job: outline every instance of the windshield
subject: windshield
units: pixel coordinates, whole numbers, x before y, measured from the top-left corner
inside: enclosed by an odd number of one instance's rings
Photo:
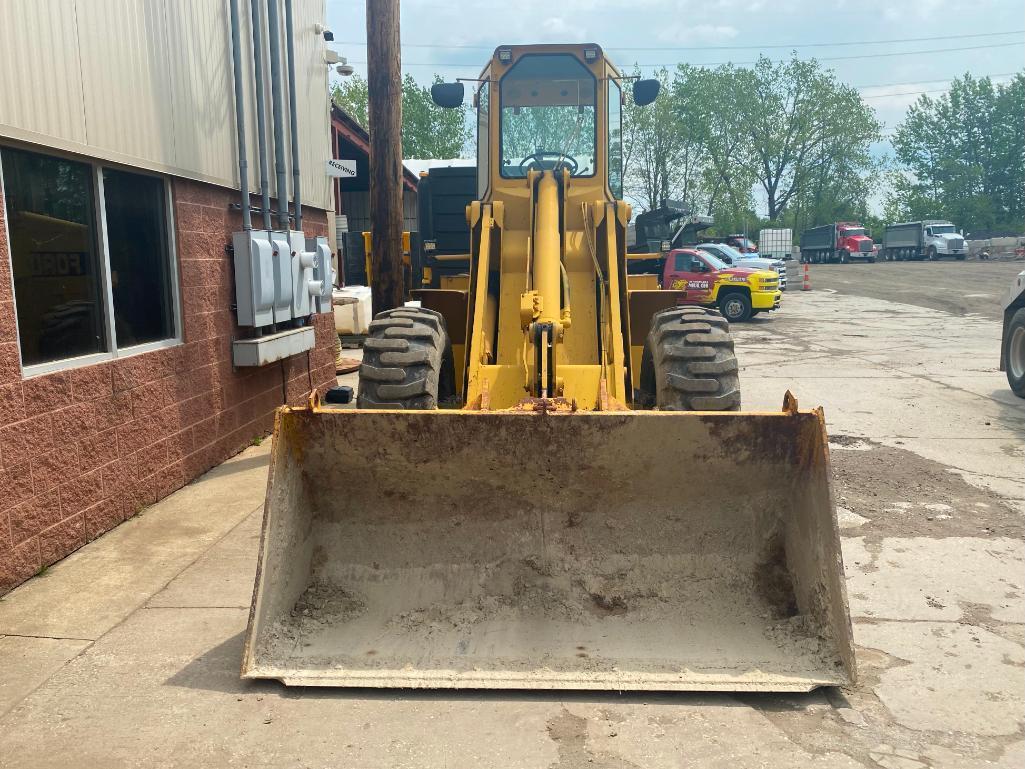
[[[596,160],[596,122],[595,117],[596,79],[579,60],[568,54],[524,55],[500,80],[501,175],[507,178],[525,177],[529,169],[548,170],[565,167],[574,176],[594,176]]]
[[[747,258],[747,256],[731,246],[724,244],[720,244],[719,249],[735,261]]]
[[[931,227],[933,234],[952,234],[956,232],[954,225],[934,225]]]
[[[710,252],[702,250],[701,256],[713,269],[718,270],[728,269],[730,266]]]
[[[843,230],[843,234],[848,237],[853,236],[865,235],[867,231],[863,228],[846,228]]]

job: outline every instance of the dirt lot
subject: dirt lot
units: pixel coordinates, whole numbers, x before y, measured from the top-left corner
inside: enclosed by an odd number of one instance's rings
[[[876,298],[930,308],[957,315],[972,313],[997,319],[1002,318],[1002,304],[1014,277],[1025,268],[1025,261],[986,261],[970,260],[965,262],[951,261],[889,262],[816,265],[810,265],[812,288],[828,288],[846,294]],[[799,288],[802,265],[790,261],[787,268],[798,276],[791,282]]]
[[[208,767],[407,767],[612,768],[1009,769],[1025,765],[1025,404],[1011,394],[998,366],[998,299],[1021,264],[968,262],[812,266],[814,291],[788,291],[780,311],[735,327],[745,409],[779,409],[788,388],[803,408],[824,407],[860,679],[855,686],[796,695],[466,691],[320,690],[238,679],[255,569],[269,442],[247,451],[31,580],[0,601],[0,767]]]

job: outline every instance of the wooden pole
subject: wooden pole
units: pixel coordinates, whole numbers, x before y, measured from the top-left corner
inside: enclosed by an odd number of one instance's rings
[[[372,291],[374,313],[402,306],[405,300],[402,258],[402,229],[403,223],[402,190],[403,174],[401,140],[401,89],[399,0],[367,0],[368,117],[370,140],[370,187]]]

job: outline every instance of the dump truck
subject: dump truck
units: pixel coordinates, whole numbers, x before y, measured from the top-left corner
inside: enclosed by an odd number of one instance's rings
[[[662,271],[666,254],[671,250],[695,244],[698,240],[699,233],[712,226],[714,220],[711,216],[694,213],[680,201],[670,199],[665,201],[657,208],[637,214],[627,233],[627,251],[632,254],[651,254],[646,258],[639,256],[628,260],[628,274],[656,274]]]
[[[874,263],[876,253],[873,249],[873,242],[862,225],[856,222],[839,222],[805,230],[800,237],[800,263],[825,263],[837,261],[841,263],[848,263],[854,260],[863,260]]]
[[[926,220],[920,221],[885,225],[882,251],[884,260],[895,261],[928,259],[933,261],[946,257],[964,261],[967,254],[964,238],[956,229],[954,224],[945,220]]]
[[[419,304],[380,312],[366,341],[356,409],[334,411],[318,401],[277,411],[253,603],[244,643],[242,676],[304,686],[537,689],[797,691],[853,682],[855,665],[823,411],[802,409],[788,392],[779,411],[742,411],[736,353],[727,321],[714,309],[678,305],[679,292],[632,288],[627,275],[626,230],[631,207],[620,198],[622,92],[628,86],[638,107],[655,101],[658,83],[624,76],[595,44],[499,46],[476,82],[479,196],[465,210],[470,231],[469,280],[465,288],[423,288],[414,292]],[[464,84],[435,83],[431,95],[442,108],[463,104]]]

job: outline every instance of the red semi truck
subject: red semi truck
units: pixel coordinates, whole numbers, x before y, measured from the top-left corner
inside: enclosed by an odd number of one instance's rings
[[[858,258],[874,263],[876,256],[872,239],[868,236],[864,227],[858,222],[840,222],[808,229],[802,233],[800,239],[800,263],[824,263],[836,261],[847,263]]]

